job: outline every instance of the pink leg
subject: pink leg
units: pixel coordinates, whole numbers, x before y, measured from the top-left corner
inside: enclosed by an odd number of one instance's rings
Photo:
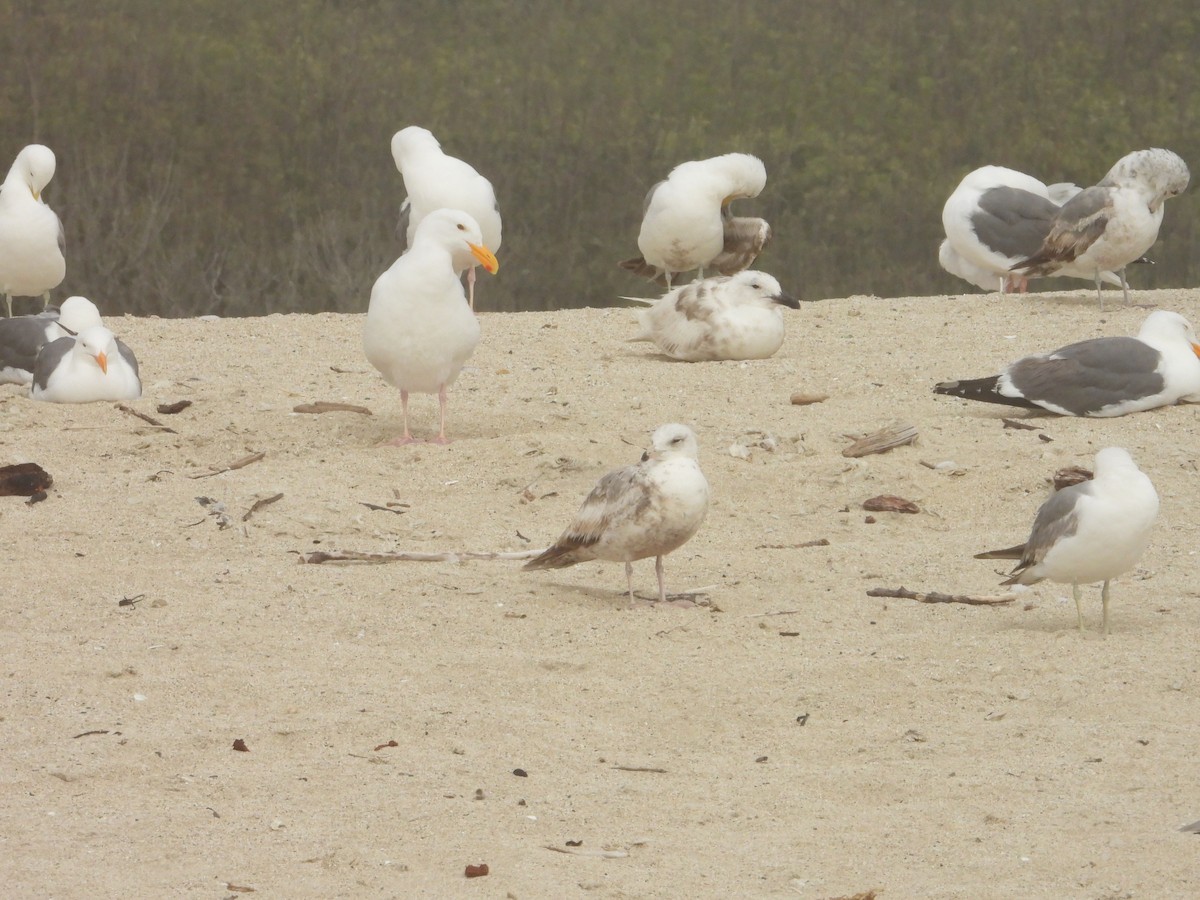
[[[665,604],[666,596],[664,580],[663,557],[660,555],[656,557],[655,569],[658,581],[659,593],[659,602]]]
[[[407,391],[401,389],[401,396],[403,423],[403,435],[390,441],[386,441],[383,443],[399,446],[410,444],[416,442],[409,431],[408,422],[408,407],[409,395]]]
[[[445,424],[447,401],[447,389],[445,385],[441,385],[438,393],[439,405],[439,433],[434,442],[444,444],[450,443],[445,434]]]
[[[631,603],[635,603],[632,578],[632,562],[626,561],[625,566],[625,570],[627,578],[627,583],[628,593]]]
[[[476,278],[475,267],[473,266],[468,269],[467,281],[468,285],[469,303],[470,309],[474,311],[474,302],[473,295]]]

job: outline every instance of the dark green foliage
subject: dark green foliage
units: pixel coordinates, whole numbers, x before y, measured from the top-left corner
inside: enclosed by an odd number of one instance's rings
[[[501,2],[329,0],[0,0],[2,160],[35,139],[55,149],[60,167],[47,195],[67,225],[69,292],[92,296],[107,313],[251,315],[277,311],[364,311],[374,279],[398,254],[395,227],[403,186],[389,153],[390,135],[408,123],[430,127],[448,152],[467,160],[494,181],[506,220],[499,276],[480,275],[480,309],[533,309],[610,304],[620,293],[654,294],[651,286],[617,269],[616,261],[634,254],[644,192],[679,162],[737,150],[759,154],[768,166],[767,190],[739,209],[768,218],[777,237],[757,264],[806,297],[943,293],[963,288],[936,263],[941,204],[968,170],[991,162],[1020,169],[1047,181],[1095,182],[1130,149],[1165,145],[1200,167],[1200,109],[1195,48],[1200,37],[1200,7],[1190,0],[967,4],[954,2],[644,2]],[[1169,204],[1153,267],[1139,267],[1132,275],[1136,287],[1200,284],[1195,245],[1197,187]]]

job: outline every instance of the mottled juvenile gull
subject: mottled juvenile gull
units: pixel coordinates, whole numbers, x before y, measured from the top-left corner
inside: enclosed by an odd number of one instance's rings
[[[1066,487],[1052,495],[1038,510],[1029,538],[1023,545],[976,555],[980,559],[1019,559],[1017,565],[1003,585],[1032,585],[1044,579],[1071,584],[1077,609],[1078,627],[1083,632],[1083,621],[1080,585],[1102,582],[1103,634],[1109,634],[1109,581],[1133,568],[1144,551],[1159,509],[1159,498],[1149,478],[1136,465],[1127,450],[1109,447],[1096,454],[1093,479]]]
[[[410,391],[439,394],[439,431],[435,442],[446,443],[445,418],[448,390],[481,339],[478,320],[469,307],[457,273],[477,262],[492,274],[499,268],[495,256],[483,242],[478,224],[471,215],[459,210],[442,209],[428,214],[416,229],[410,249],[374,282],[364,330],[364,350],[369,361],[379,370],[387,382],[400,389],[403,419],[403,434],[392,443],[406,444],[414,441],[408,427],[408,401]]]
[[[37,355],[31,388],[31,397],[36,400],[60,403],[79,403],[138,399],[141,395],[141,385],[136,358],[130,349],[103,325],[94,325],[85,329],[76,337],[62,337],[45,345]]]
[[[12,317],[12,297],[17,296],[43,296],[43,309],[49,304],[49,291],[60,284],[65,276],[64,235],[60,219],[41,198],[41,193],[55,173],[56,161],[54,153],[45,145],[31,144],[20,151],[0,188],[0,292],[4,293],[8,317]]]
[[[1000,166],[986,166],[968,173],[947,200],[943,209],[943,224],[946,236],[939,249],[939,262],[945,270],[985,290],[1026,291],[1028,278],[1010,272],[1012,265],[1034,253],[1041,246],[1062,203],[1080,190],[1074,185],[1062,183],[1048,186],[1030,175]],[[1093,280],[1095,269],[1069,264],[1050,274]],[[1101,280],[1119,286],[1122,282],[1113,272],[1101,272]]]
[[[563,568],[594,559],[624,562],[629,596],[633,602],[632,562],[654,556],[660,602],[666,599],[662,558],[689,540],[698,531],[708,509],[709,486],[698,464],[698,444],[695,434],[686,426],[673,423],[660,426],[652,436],[652,448],[644,453],[639,464],[612,471],[601,478],[584,502],[572,523],[549,549],[525,565],[524,569]]]
[[[1048,411],[1067,416],[1112,417],[1182,402],[1200,402],[1200,343],[1187,319],[1175,312],[1159,310],[1149,314],[1136,337],[1102,337],[1074,343],[1045,354],[1026,357],[1011,364],[999,375],[939,383],[934,392],[973,400]]]
[[[731,275],[751,265],[771,237],[770,227],[761,219],[732,217],[728,205],[736,199],[757,197],[767,182],[765,167],[758,157],[743,153],[731,153],[709,159],[682,163],[674,168],[666,179],[654,185],[647,194],[638,242],[642,256],[623,261],[618,265],[636,274],[664,284],[670,290],[676,274],[697,269],[702,279],[705,269],[714,268],[719,274]]]
[[[1167,149],[1153,148],[1133,152],[1122,158],[1096,186],[1085,189],[1067,201],[1056,214],[1040,248],[1011,266],[1012,270],[1029,276],[1053,274],[1069,265],[1095,273],[1099,292],[1099,272],[1120,270],[1124,301],[1129,302],[1128,286],[1123,273],[1124,266],[1142,257],[1157,239],[1166,200],[1178,195],[1187,187],[1190,177],[1187,165],[1177,154]]]
[[[472,216],[478,224],[483,244],[494,253],[500,249],[502,237],[502,222],[493,185],[471,165],[442,151],[440,144],[430,130],[417,126],[409,126],[394,134],[391,145],[395,163],[403,178],[407,195],[401,206],[401,230],[405,232],[406,246],[411,246],[419,223],[433,211],[445,208],[462,210]],[[476,260],[471,260],[466,267],[468,272],[468,302],[472,311]]]
[[[30,384],[37,356],[45,344],[62,337],[76,335],[90,326],[103,324],[95,305],[85,298],[76,296],[66,299],[59,310],[51,309],[35,315],[19,316],[0,320],[0,383]]]
[[[799,302],[783,290],[775,278],[763,272],[747,270],[730,277],[723,276],[705,279],[675,288],[655,301],[640,301],[652,304],[649,309],[637,312],[642,332],[631,341],[653,341],[667,356],[686,361],[759,359],[770,357],[784,343],[785,327],[781,307],[799,308]]]

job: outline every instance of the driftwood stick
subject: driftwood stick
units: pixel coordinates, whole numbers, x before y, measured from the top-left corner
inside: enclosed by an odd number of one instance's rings
[[[469,559],[488,560],[522,560],[534,558],[544,552],[545,548],[534,550],[490,552],[465,551],[421,552],[368,553],[355,551],[316,551],[299,555],[300,563],[317,564],[329,562],[349,562],[375,564],[410,561],[443,562],[456,562]]]
[[[266,451],[258,451],[233,462],[221,468],[212,471],[189,476],[191,479],[196,479],[214,476],[222,473],[239,469],[261,460],[265,457]]]
[[[293,411],[299,413],[317,414],[340,411],[349,412],[371,416],[371,410],[363,406],[345,403],[328,401],[316,401],[312,403],[300,404],[293,407]]]
[[[912,443],[916,440],[918,433],[917,429],[914,425],[896,422],[875,432],[865,435],[858,439],[850,446],[842,451],[842,456],[854,458],[876,453],[881,453],[896,447]]]
[[[283,493],[279,493],[265,498],[261,498],[255,501],[242,517],[243,522],[248,521],[255,512],[264,507],[278,501],[284,497]]]
[[[177,434],[175,430],[165,425],[152,417],[122,403],[117,403],[116,408],[168,433]]]
[[[901,587],[896,589],[880,588],[868,589],[867,595],[873,597],[883,597],[915,600],[924,603],[958,603],[967,605],[986,606],[992,606],[1010,603],[1018,599],[1018,595],[1012,593],[995,596],[986,596],[978,597],[966,595],[954,595],[937,592],[917,593]]]

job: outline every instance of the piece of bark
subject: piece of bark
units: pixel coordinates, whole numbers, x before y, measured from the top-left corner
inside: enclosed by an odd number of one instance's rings
[[[309,564],[319,564],[329,562],[353,562],[377,564],[406,561],[447,562],[456,562],[466,559],[493,560],[522,560],[531,559],[545,552],[545,548],[534,550],[499,552],[451,551],[433,553],[423,552],[369,553],[353,551],[317,551],[299,555],[299,562]]]
[[[255,501],[242,517],[243,522],[248,521],[255,512],[264,507],[278,501],[284,497],[283,493],[279,493],[265,498],[261,498]]]
[[[917,593],[901,587],[896,589],[880,588],[868,589],[867,595],[873,597],[883,597],[915,600],[924,603],[958,603],[966,605],[991,606],[1010,603],[1017,599],[1017,594],[1008,594],[996,596],[986,596],[978,597],[966,595],[953,595],[937,592]]]
[[[177,434],[175,430],[163,424],[152,417],[121,403],[117,403],[116,408],[145,422],[168,433]]]
[[[177,414],[192,405],[192,401],[184,399],[168,404],[159,404],[155,407],[157,412],[164,415],[170,415]]]
[[[797,391],[792,393],[790,399],[791,405],[809,405],[819,403],[828,399],[830,395],[819,393],[810,393]]]
[[[1040,430],[1040,426],[1029,424],[1010,418],[1002,418],[1003,427],[1007,429],[1026,430]]]
[[[346,403],[323,401],[316,401],[312,403],[302,404],[293,407],[293,412],[302,413],[317,414],[336,411],[351,412],[366,415],[372,415],[371,411],[365,407]]]
[[[896,447],[906,445],[914,442],[918,434],[917,428],[910,424],[898,422],[855,440],[853,444],[842,451],[842,456],[856,458],[871,454],[881,453]]]
[[[36,463],[20,463],[11,465],[0,466],[0,496],[20,496],[31,497],[49,488],[53,483],[52,476]]]
[[[250,454],[223,467],[212,471],[188,476],[193,479],[197,479],[214,476],[222,473],[239,469],[263,459],[266,455],[266,451],[260,451]]]
[[[891,512],[915,514],[920,512],[919,508],[914,502],[892,495],[880,495],[865,500],[862,505],[865,510],[876,512]]]
[[[1092,479],[1094,476],[1093,472],[1085,468],[1077,466],[1071,466],[1058,469],[1051,478],[1056,491],[1061,490],[1066,487]]]

